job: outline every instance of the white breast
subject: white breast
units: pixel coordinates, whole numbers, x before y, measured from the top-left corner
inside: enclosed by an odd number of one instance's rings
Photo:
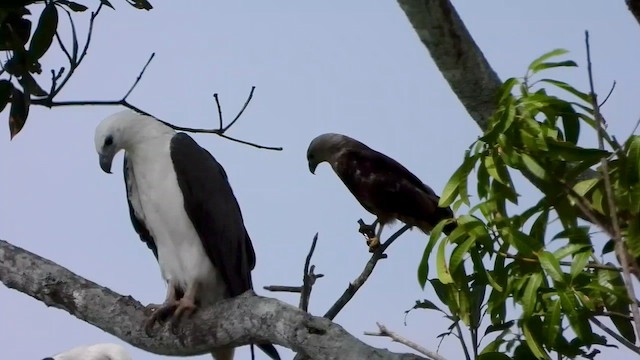
[[[170,137],[164,137],[139,145],[135,152],[127,155],[133,170],[134,179],[129,179],[137,186],[138,201],[131,201],[137,216],[144,219],[144,223],[155,241],[158,252],[158,259],[162,276],[167,283],[172,282],[177,285],[184,291],[196,281],[204,287],[200,301],[211,302],[223,298],[225,288],[219,273],[214,267],[204,250],[202,243],[184,208],[184,199],[176,178],[169,150]]]

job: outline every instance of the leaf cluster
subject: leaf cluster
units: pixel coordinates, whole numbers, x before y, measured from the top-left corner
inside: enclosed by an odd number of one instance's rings
[[[94,20],[103,6],[115,9],[109,0],[100,0],[100,5],[91,15],[90,27],[84,49],[80,48],[72,13],[82,13],[88,10],[87,6],[77,2],[66,0],[3,0],[0,4],[0,52],[6,53],[0,74],[0,113],[9,105],[9,123],[11,139],[20,131],[26,122],[33,100],[44,100],[50,104],[68,81],[87,53]],[[51,70],[50,87],[46,90],[39,83],[35,76],[42,74],[42,59],[55,41],[68,58],[69,68],[61,67],[57,70]],[[72,36],[70,50],[63,42],[59,34],[59,17],[66,15],[70,23]],[[152,6],[147,0],[126,0],[129,4],[139,9],[151,10]],[[33,9],[43,7],[35,26],[30,18]]]
[[[640,259],[640,136],[631,136],[622,146],[610,135],[602,131],[608,150],[578,145],[585,134],[596,135],[599,124],[594,118],[591,96],[562,81],[539,76],[552,68],[578,66],[572,61],[549,61],[567,52],[559,48],[532,61],[524,78],[512,78],[505,81],[498,95],[498,108],[490,120],[490,127],[465,153],[462,164],[449,179],[440,200],[440,206],[452,206],[457,210],[463,203],[471,209],[457,219],[458,227],[448,236],[441,237],[445,220],[433,229],[418,270],[418,280],[422,287],[429,283],[440,301],[448,307],[447,315],[453,322],[448,334],[460,320],[471,334],[473,352],[481,359],[549,359],[552,352],[565,357],[595,357],[600,351],[593,346],[611,346],[608,338],[593,333],[592,325],[596,317],[606,317],[611,320],[620,339],[635,344],[636,338],[630,315],[630,301],[619,269],[614,263],[604,263],[601,256],[614,248],[612,240],[605,242],[593,230],[599,230],[612,237],[611,212],[620,220],[625,245],[634,259]],[[608,209],[602,176],[583,179],[585,171],[594,174],[603,158],[607,161],[617,209]],[[532,207],[517,206],[520,196],[516,188],[516,178],[523,178],[537,189],[538,199]],[[471,207],[469,181],[472,172],[475,176],[477,202]],[[430,278],[429,262],[435,250],[436,278]],[[431,301],[418,302],[417,308],[438,309]],[[481,330],[484,326],[484,336],[492,334],[492,340],[482,347]],[[507,312],[507,301],[512,301],[520,313]],[[557,218],[560,230],[550,226]],[[562,97],[548,93],[561,93]]]

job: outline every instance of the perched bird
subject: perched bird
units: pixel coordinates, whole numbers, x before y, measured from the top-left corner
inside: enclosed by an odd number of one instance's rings
[[[132,358],[122,346],[110,343],[102,343],[86,346],[80,346],[58,354],[51,357],[44,358],[43,360],[132,360]]]
[[[439,198],[433,190],[398,162],[354,139],[341,134],[327,133],[318,136],[311,141],[307,153],[309,171],[313,174],[320,163],[327,161],[338,176],[363,207],[378,218],[379,226],[376,236],[368,241],[371,252],[379,245],[383,227],[397,219],[408,225],[417,227],[427,234],[435,225],[444,219],[453,219],[454,215],[451,209],[438,207]],[[456,226],[455,221],[444,226],[444,233],[449,234]]]
[[[151,250],[158,261],[162,277],[167,283],[166,298],[161,305],[149,305],[153,312],[144,326],[148,335],[156,321],[170,316],[173,329],[181,317],[192,313],[199,307],[213,304],[225,298],[237,296],[252,288],[251,272],[254,268],[256,260],[253,246],[244,224],[240,208],[229,183],[225,170],[208,151],[201,147],[186,133],[177,133],[168,126],[152,117],[126,110],[111,115],[98,125],[95,132],[95,143],[101,169],[110,174],[113,158],[120,150],[124,150],[124,178],[131,221],[136,232]],[[233,359],[234,348],[219,348],[211,354],[217,360]],[[272,344],[258,344],[272,359],[280,359],[278,352]]]

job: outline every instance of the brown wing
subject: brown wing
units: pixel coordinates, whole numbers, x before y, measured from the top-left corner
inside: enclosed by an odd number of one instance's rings
[[[369,148],[351,149],[344,152],[335,164],[334,169],[343,182],[365,209],[380,218],[385,222],[395,218],[400,220],[410,225],[416,225],[423,228],[429,229],[443,219],[453,217],[453,213],[450,208],[441,208],[437,206],[439,198],[433,190],[398,162],[383,154]]]

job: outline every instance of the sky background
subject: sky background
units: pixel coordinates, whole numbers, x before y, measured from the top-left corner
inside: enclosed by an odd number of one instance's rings
[[[312,262],[323,275],[314,288],[309,311],[322,316],[361,270],[370,257],[355,221],[374,219],[355,200],[326,163],[311,176],[304,158],[309,141],[324,131],[348,134],[398,160],[439,193],[460,162],[467,147],[481,132],[450,89],[396,2],[359,0],[304,3],[297,1],[175,2],[153,1],[153,11],[137,11],[121,0],[111,0],[118,11],[107,10],[97,19],[90,54],[57,100],[116,100],[125,93],[152,52],[157,55],[129,100],[136,106],[174,124],[192,127],[217,127],[217,117],[212,94],[218,91],[227,121],[233,118],[253,85],[257,86],[253,101],[229,135],[267,145],[284,146],[284,152],[258,150],[211,135],[194,135],[226,169],[257,253],[257,267],[253,274],[257,292],[297,305],[298,295],[262,291],[262,285],[299,285],[303,263],[314,233],[319,232],[318,246]],[[145,303],[162,301],[165,291],[157,263],[130,224],[121,172],[122,154],[116,157],[113,176],[101,172],[92,140],[97,123],[121,107],[74,107],[50,109],[32,106],[26,128],[10,143],[8,127],[0,124],[0,238],[52,260],[82,276]],[[539,55],[556,48],[566,48],[581,67],[553,74],[586,90],[584,30],[590,30],[597,91],[604,96],[615,79],[618,87],[604,109],[611,131],[621,140],[628,136],[638,118],[640,28],[622,1],[542,2],[488,1],[454,1],[455,7],[500,78],[523,75],[528,64]],[[430,349],[437,349],[439,335],[450,324],[436,312],[412,312],[404,326],[404,312],[419,298],[437,299],[430,289],[421,290],[415,275],[427,238],[415,230],[394,243],[369,280],[335,321],[369,344],[397,351],[410,351],[384,338],[363,336],[363,332],[376,330],[376,321]],[[39,359],[79,345],[120,340],[59,310],[53,309],[15,290],[0,288],[0,359]],[[49,52],[40,83],[48,89],[48,67],[68,66],[59,52]],[[445,339],[439,351],[451,360],[463,357],[458,341],[452,337]],[[135,360],[147,360],[163,358],[125,345]],[[606,356],[630,356],[628,350],[604,349]],[[237,351],[237,358],[249,358],[248,346]],[[293,357],[289,350],[278,348],[284,360]],[[85,30],[88,13],[77,24]],[[6,124],[6,110],[0,118]]]

